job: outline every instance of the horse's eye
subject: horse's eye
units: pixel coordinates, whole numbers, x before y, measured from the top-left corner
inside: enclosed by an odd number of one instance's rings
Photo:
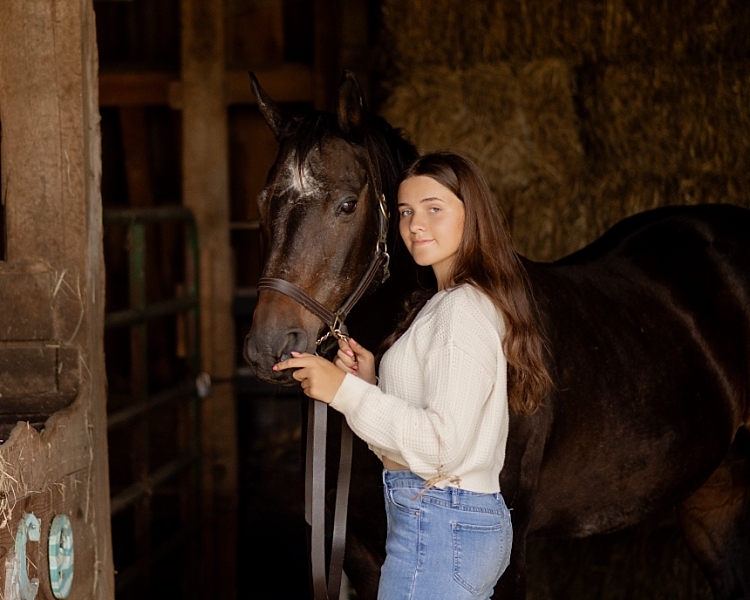
[[[353,213],[355,209],[357,204],[357,200],[349,200],[345,202],[340,206],[340,211],[345,214],[349,214]]]

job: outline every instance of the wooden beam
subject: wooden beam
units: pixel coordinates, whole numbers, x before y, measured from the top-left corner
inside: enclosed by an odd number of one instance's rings
[[[176,109],[182,108],[183,87],[178,74],[130,72],[101,72],[99,83],[99,106],[116,106],[121,107],[155,105],[168,105]],[[306,65],[292,64],[285,64],[275,67],[254,68],[254,72],[265,89],[278,102],[285,103],[310,102],[314,101],[313,82],[313,70]],[[224,100],[225,104],[256,104],[251,92],[248,73],[244,71],[234,71],[226,73]]]
[[[179,79],[178,74],[137,72],[101,72],[99,78],[99,106],[119,106],[170,105],[169,97],[170,86]]]
[[[184,204],[194,211],[198,228],[200,260],[201,346],[203,368],[214,381],[212,393],[202,403],[202,424],[204,489],[203,506],[209,511],[204,515],[205,533],[202,549],[208,570],[203,576],[211,590],[204,590],[202,595],[231,600],[237,597],[238,459],[233,381],[235,363],[232,307],[234,284],[229,233],[230,216],[227,119],[225,95],[225,64],[224,3],[213,0],[181,0],[182,38],[181,42],[183,155],[182,162]]]
[[[2,277],[26,274],[41,286],[35,292],[51,299],[43,306],[36,306],[20,294],[12,302],[27,309],[25,319],[44,325],[32,328],[41,336],[39,351],[54,350],[57,358],[51,380],[66,379],[64,387],[57,383],[58,392],[71,389],[76,398],[70,406],[48,417],[40,434],[27,423],[18,423],[0,450],[3,467],[0,487],[14,509],[0,529],[0,546],[5,549],[3,570],[12,565],[14,536],[25,510],[37,512],[44,523],[40,548],[45,548],[52,512],[63,512],[71,518],[75,543],[75,574],[69,599],[114,599],[114,577],[110,530],[105,371],[103,341],[104,319],[104,275],[100,186],[101,168],[95,21],[91,0],[1,0],[0,5],[0,103],[2,119],[2,179],[0,192],[7,209],[8,251]],[[41,582],[48,582],[46,551],[33,558]],[[26,332],[19,332],[15,340],[5,337],[6,349],[17,343],[31,344]],[[42,583],[39,596],[50,596],[48,584]]]
[[[253,71],[263,87],[276,102],[310,102],[314,101],[313,82],[313,71],[309,66],[294,64],[286,64],[272,68],[254,68]],[[255,99],[251,92],[248,73],[244,71],[235,71],[227,73],[227,89],[226,104],[255,104]]]

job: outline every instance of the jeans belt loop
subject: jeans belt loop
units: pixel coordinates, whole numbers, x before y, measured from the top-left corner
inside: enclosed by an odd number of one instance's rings
[[[458,506],[460,503],[460,499],[459,497],[460,493],[460,489],[456,487],[452,487],[448,488],[451,490],[452,498],[452,506]]]

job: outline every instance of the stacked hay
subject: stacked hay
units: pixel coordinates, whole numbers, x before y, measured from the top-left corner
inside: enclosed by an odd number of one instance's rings
[[[449,148],[467,154],[482,168],[502,205],[515,236],[523,242],[526,254],[546,255],[566,242],[555,237],[561,232],[550,225],[554,220],[564,220],[567,227],[579,230],[581,236],[587,228],[586,215],[569,200],[576,196],[577,182],[584,170],[584,155],[579,138],[573,98],[574,83],[572,68],[564,60],[550,59],[515,65],[505,62],[492,65],[484,64],[460,70],[439,66],[405,73],[393,90],[383,114],[392,122],[405,129],[422,153]]]
[[[460,67],[511,60],[529,60],[552,57],[564,58],[578,62],[651,62],[665,60],[709,63],[719,56],[728,61],[747,58],[750,48],[750,14],[745,0],[660,0],[475,0],[383,0],[383,17],[388,50],[395,65],[402,69],[429,64]]]
[[[669,64],[643,65],[635,63],[605,66],[595,73],[581,99],[587,119],[582,126],[582,135],[589,143],[588,169],[592,176],[587,190],[597,226],[596,233],[630,214],[666,204],[729,203],[750,207],[750,62],[710,65]]]
[[[750,61],[750,3],[729,0],[707,3],[696,0],[653,2],[646,0],[415,0],[411,2],[383,1],[385,33],[394,73],[388,82],[389,98],[382,112],[396,126],[403,127],[422,152],[443,149],[455,149],[473,157],[484,170],[509,219],[517,248],[529,258],[552,260],[584,246],[625,216],[653,207],[677,203],[726,202],[750,206]]]

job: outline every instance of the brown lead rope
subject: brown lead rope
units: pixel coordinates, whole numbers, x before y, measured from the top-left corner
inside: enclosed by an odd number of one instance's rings
[[[340,460],[339,467],[330,564],[328,577],[326,579],[325,556],[325,475],[326,453],[327,415],[328,406],[324,403],[310,399],[308,407],[308,426],[305,486],[305,518],[311,529],[311,572],[314,600],[339,600],[343,568],[347,511],[347,501],[350,483],[352,452],[352,433],[346,421],[342,419]]]

